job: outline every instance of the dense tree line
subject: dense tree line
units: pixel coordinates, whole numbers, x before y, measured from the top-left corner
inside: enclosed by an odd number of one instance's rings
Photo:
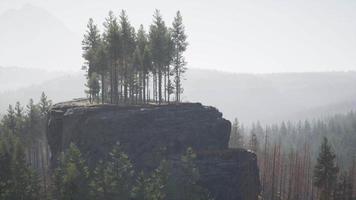
[[[52,102],[42,93],[40,102],[36,104],[31,99],[25,109],[18,102],[14,108],[11,104],[1,120],[0,125],[0,199],[24,199],[28,200],[49,199],[65,200],[70,199],[89,199],[104,200],[117,199],[140,200],[144,199],[151,200],[175,199],[184,200],[204,200],[211,199],[209,192],[199,185],[199,171],[195,163],[196,156],[192,149],[188,148],[185,154],[181,156],[181,161],[174,165],[163,157],[158,167],[150,173],[135,171],[135,167],[128,157],[122,150],[119,144],[115,145],[110,153],[93,168],[89,168],[86,160],[77,147],[73,144],[60,155],[58,168],[49,173],[48,164],[49,154],[45,132],[46,128],[47,115]],[[171,173],[174,166],[174,172],[181,174],[178,178]]]
[[[125,153],[121,149],[119,144],[114,146],[107,159],[100,161],[94,169],[90,170],[86,163],[86,161],[77,147],[72,143],[69,148],[62,155],[59,166],[55,170],[53,190],[53,199],[67,200],[76,199],[84,199],[109,200],[113,199],[142,200],[146,199],[151,200],[177,199],[182,200],[205,200],[210,199],[208,191],[198,185],[199,176],[199,172],[194,163],[195,155],[191,148],[187,149],[186,153],[182,155],[180,164],[178,168],[181,172],[182,176],[178,178],[173,176],[171,172],[172,164],[163,158],[158,167],[150,173],[146,174],[142,172],[137,173],[133,164]]]
[[[48,186],[48,149],[45,131],[48,110],[51,105],[51,101],[47,99],[46,95],[42,93],[40,101],[36,105],[32,99],[31,99],[24,109],[18,101],[14,107],[10,104],[6,114],[1,118],[0,127],[0,199],[36,199],[45,198],[39,194],[45,194]]]
[[[19,138],[15,136],[7,130],[2,132],[0,139],[0,199],[22,199],[35,200],[40,199],[40,180],[36,172],[27,164],[23,144],[21,143]]]
[[[250,149],[257,153],[262,187],[261,196],[265,199],[298,199],[302,200],[315,199],[349,199],[356,198],[356,148],[356,115],[353,111],[343,115],[337,115],[323,119],[299,121],[295,123],[289,122],[282,122],[279,124],[267,125],[263,127],[259,122],[253,124],[249,127],[240,124],[237,120],[233,123],[230,144],[231,147],[240,147]],[[326,174],[330,175],[328,178],[317,181],[320,174]],[[321,169],[331,169],[327,172],[318,173]],[[329,181],[329,185],[322,185]]]
[[[114,103],[114,104],[125,103],[135,104],[140,103],[146,103],[153,101],[160,104],[163,102],[170,102],[173,94],[175,103],[181,101],[181,93],[183,92],[182,81],[183,74],[186,70],[186,62],[183,54],[187,47],[185,28],[182,21],[182,17],[179,11],[176,14],[171,28],[167,27],[159,11],[157,9],[153,16],[153,23],[151,24],[147,33],[142,24],[137,31],[130,23],[126,13],[123,9],[117,18],[111,10],[104,23],[104,30],[101,34],[98,26],[94,23],[93,19],[89,19],[86,32],[82,43],[83,57],[86,60],[84,68],[87,73],[87,92],[91,102]]]

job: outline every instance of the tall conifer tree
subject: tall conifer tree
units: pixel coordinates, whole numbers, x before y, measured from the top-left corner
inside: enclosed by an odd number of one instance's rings
[[[335,160],[336,156],[333,151],[326,137],[324,137],[321,145],[319,155],[317,159],[317,163],[314,168],[314,185],[320,189],[320,200],[328,200],[332,198],[332,193],[336,184],[337,180],[338,167],[336,165]]]
[[[175,90],[176,102],[180,102],[180,95],[182,92],[182,88],[181,81],[183,74],[186,70],[186,63],[185,59],[183,55],[186,49],[188,44],[186,41],[187,37],[185,33],[185,28],[182,21],[182,17],[180,13],[180,11],[178,11],[174,19],[172,26],[171,32],[174,48],[173,58],[174,76]]]

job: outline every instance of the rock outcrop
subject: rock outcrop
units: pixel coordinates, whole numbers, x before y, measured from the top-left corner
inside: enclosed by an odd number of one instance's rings
[[[256,200],[259,192],[259,174],[255,154],[242,149],[234,150],[227,149],[231,126],[230,122],[224,119],[219,111],[212,107],[203,106],[199,103],[188,103],[165,105],[126,106],[108,105],[82,106],[68,103],[54,105],[49,115],[47,136],[52,156],[51,161],[52,168],[56,166],[59,154],[67,148],[70,143],[75,143],[88,160],[90,166],[94,166],[97,161],[105,157],[115,143],[119,142],[134,164],[140,170],[151,170],[156,168],[163,153],[169,158],[179,157],[188,147],[192,147],[197,153],[197,162],[201,175],[201,184],[209,190],[216,199],[223,200]]]

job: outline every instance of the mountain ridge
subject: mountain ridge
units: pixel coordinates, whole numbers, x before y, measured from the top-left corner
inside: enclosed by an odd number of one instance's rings
[[[241,121],[245,123],[250,123],[259,120],[266,123],[277,122],[284,120],[304,120],[304,119],[347,112],[356,109],[356,91],[352,90],[353,85],[356,85],[356,72],[316,72],[299,74],[280,74],[276,75],[264,74],[260,75],[250,74],[238,74],[190,68],[185,76],[184,87],[183,100],[191,102],[201,102],[205,104],[214,106],[220,109],[226,118],[231,120],[236,117]],[[26,105],[30,97],[37,101],[42,90],[55,102],[68,100],[85,96],[85,81],[84,72],[64,73],[49,79],[44,79],[43,73],[32,73],[31,77],[37,81],[36,83],[30,83],[26,86],[18,87],[11,90],[11,85],[16,83],[19,79],[7,82],[9,87],[5,94],[4,89],[0,91],[0,112],[4,112],[7,108],[8,104],[14,104],[17,100]],[[14,76],[25,77],[31,72],[18,70],[17,74],[8,74],[0,69],[0,77],[9,77]]]
[[[68,69],[79,68],[81,65],[81,38],[73,32],[60,20],[45,9],[29,4],[27,4],[19,9],[13,9],[5,11],[0,15],[0,25],[4,31],[0,32],[0,61],[2,66],[13,66],[36,67],[44,69]]]

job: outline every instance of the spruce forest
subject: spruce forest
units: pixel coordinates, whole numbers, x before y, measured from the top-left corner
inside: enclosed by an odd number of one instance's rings
[[[247,148],[257,153],[258,158],[258,164],[260,169],[261,189],[261,195],[265,199],[342,199],[354,199],[355,195],[356,174],[356,159],[355,155],[356,149],[355,145],[356,139],[355,131],[356,117],[355,112],[348,112],[350,113],[319,119],[294,122],[289,121],[278,124],[266,125],[264,128],[258,121],[250,126],[246,126],[242,124],[236,118],[233,124],[229,146],[237,148]]]
[[[148,16],[146,11],[153,6],[142,2],[139,8],[118,9],[116,2],[110,0],[105,3],[88,0],[79,13],[78,5],[67,0],[50,2],[31,0],[18,10],[13,2],[0,3],[0,27],[4,27],[4,33],[0,33],[0,200],[308,200],[356,200],[356,93],[351,89],[356,81],[354,53],[356,45],[354,25],[356,4],[343,2],[282,2],[271,0],[264,2],[193,2],[181,0],[182,4],[174,6],[174,2],[163,2]],[[125,7],[132,2],[125,1],[120,6]],[[237,117],[230,120],[232,112]],[[42,62],[35,62],[38,56]]]

